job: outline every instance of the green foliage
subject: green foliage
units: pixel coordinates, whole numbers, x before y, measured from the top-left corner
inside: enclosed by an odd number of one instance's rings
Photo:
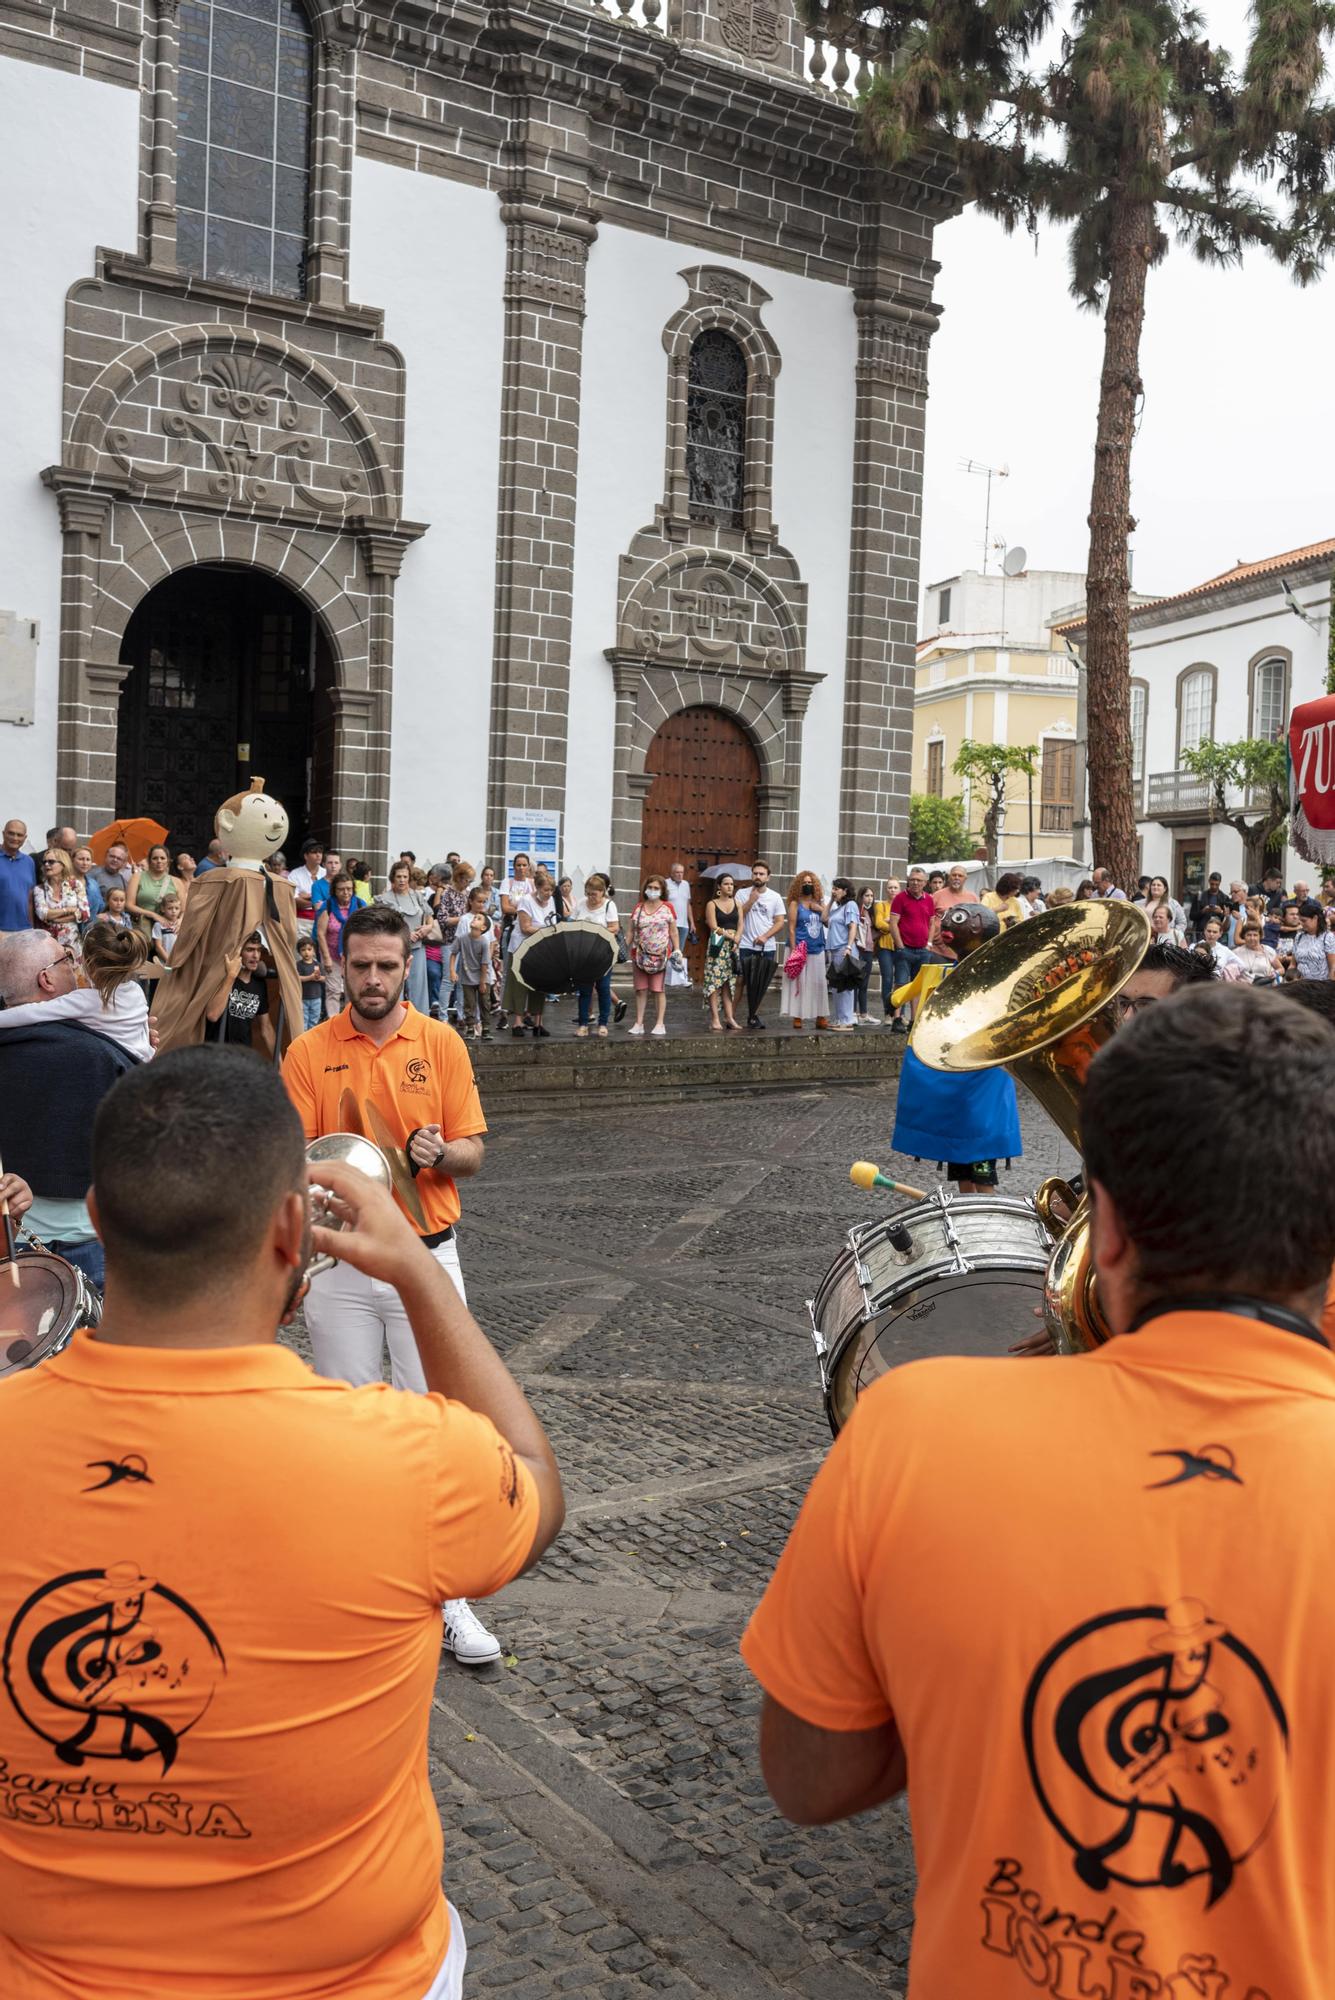
[[[1013,773],[1034,777],[1038,752],[1038,745],[1012,746],[995,742],[981,742],[965,738],[951,768],[955,774],[969,779],[981,789],[985,788],[982,836],[989,866],[996,863],[1001,824],[1005,807],[1008,776]]]
[[[1191,774],[1205,781],[1210,789],[1210,818],[1230,824],[1242,836],[1246,869],[1254,880],[1265,857],[1278,858],[1288,821],[1288,756],[1286,740],[1252,739],[1221,744],[1209,739],[1181,753],[1182,766]],[[1230,789],[1243,793],[1244,805],[1229,806],[1227,794]]]
[[[959,859],[971,853],[973,841],[967,827],[961,796],[944,797],[931,794],[915,793],[910,796],[908,858],[910,863],[931,863]]]
[[[1201,262],[1232,266],[1250,244],[1262,246],[1309,283],[1335,233],[1335,196],[1328,191],[1335,113],[1318,96],[1325,74],[1324,44],[1335,30],[1335,7],[1326,0],[1255,0],[1251,40],[1240,69],[1211,41],[1205,16],[1183,0],[1069,0],[1055,61],[1049,59],[1052,0],[858,0],[850,7],[805,0],[807,22],[822,34],[848,33],[875,66],[862,106],[869,146],[891,167],[942,152],[964,195],[1012,231],[1047,219],[1070,225],[1071,288],[1082,304],[1102,307],[1118,247],[1115,212],[1128,201],[1153,204],[1152,263],[1164,257],[1171,231]]]

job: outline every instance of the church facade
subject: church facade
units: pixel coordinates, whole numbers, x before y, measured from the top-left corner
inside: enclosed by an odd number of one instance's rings
[[[610,866],[623,894],[649,865],[767,857],[781,878],[800,863],[871,878],[905,857],[933,224],[955,207],[940,161],[889,177],[858,148],[854,55],[808,43],[782,0],[629,0],[301,5],[301,0],[0,0],[5,358],[11,415],[0,483],[0,800],[35,829],[146,812],[186,846],[207,840],[214,805],[261,773],[293,819],[379,867],[402,845],[501,861],[508,818],[558,814],[566,867]]]

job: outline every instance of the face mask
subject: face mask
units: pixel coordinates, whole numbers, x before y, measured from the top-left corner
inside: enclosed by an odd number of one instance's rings
[[[656,887],[652,887],[645,890],[645,901],[658,901],[661,897],[661,891]]]

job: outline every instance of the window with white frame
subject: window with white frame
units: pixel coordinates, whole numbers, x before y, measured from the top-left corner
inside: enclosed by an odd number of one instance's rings
[[[938,625],[943,626],[947,625],[950,617],[952,592],[948,587],[940,591],[938,595]]]
[[[1179,713],[1178,752],[1196,748],[1212,735],[1215,681],[1214,669],[1210,667],[1197,667],[1184,674],[1180,681],[1178,699]]]
[[[1148,684],[1142,680],[1132,680],[1130,688],[1129,730],[1131,741],[1133,783],[1139,785],[1144,777],[1148,695]]]
[[[1278,741],[1283,736],[1286,720],[1286,696],[1287,662],[1282,656],[1274,656],[1259,661],[1253,670],[1251,736],[1271,742]]]

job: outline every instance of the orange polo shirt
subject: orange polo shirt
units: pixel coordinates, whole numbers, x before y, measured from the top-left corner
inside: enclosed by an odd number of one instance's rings
[[[1335,1520],[1335,1354],[1301,1335],[1227,1313],[1177,1312],[1083,1356],[1045,1361],[939,1359],[898,1368],[866,1391],[815,1480],[742,1649],[754,1674],[782,1706],[826,1731],[896,1725],[905,1746],[918,1881],[909,2000],[1022,2000],[1038,1991],[1068,2000],[1330,1999],[1335,1965],[1335,1710],[1329,1678],[1335,1642],[1331,1520]]]
[[[360,1102],[374,1101],[405,1152],[413,1132],[424,1125],[439,1124],[447,1141],[484,1134],[487,1129],[466,1046],[451,1027],[423,1015],[408,1004],[401,1028],[380,1048],[355,1028],[350,1008],[296,1037],[283,1060],[282,1079],[302,1119],[308,1141],[341,1130],[340,1097],[349,1088]],[[416,1175],[416,1186],[431,1235],[459,1221],[462,1210],[454,1178],[427,1170]]]
[[[426,1993],[447,1952],[448,1915],[441,1891],[442,1833],[427,1774],[428,1715],[441,1646],[441,1601],[496,1591],[524,1566],[539,1508],[531,1478],[488,1420],[445,1398],[320,1379],[290,1350],[273,1345],[198,1351],[109,1346],[82,1330],[62,1355],[0,1384],[0,1632],[0,1993],[8,2000],[407,2000]]]

